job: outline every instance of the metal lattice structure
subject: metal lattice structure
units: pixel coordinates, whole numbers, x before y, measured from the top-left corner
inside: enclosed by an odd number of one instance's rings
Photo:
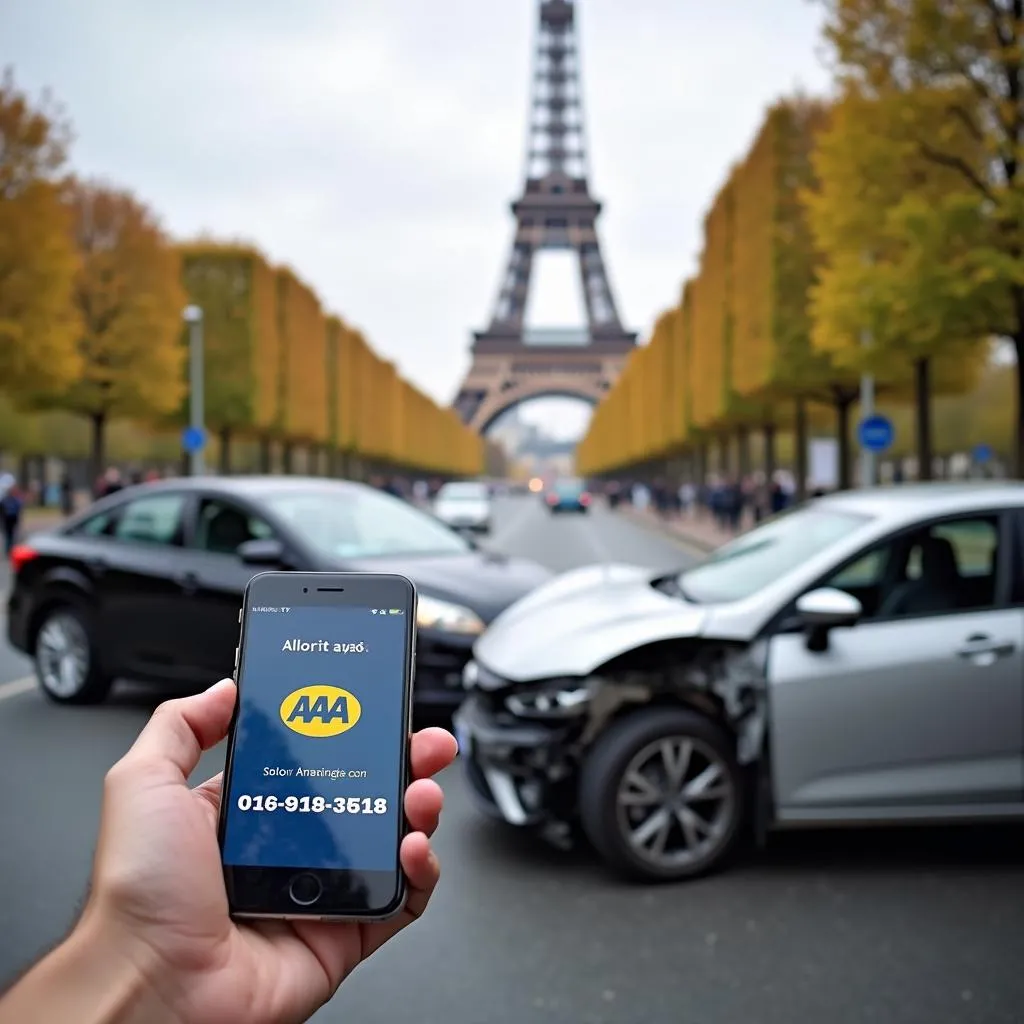
[[[541,0],[534,58],[524,190],[511,207],[517,227],[489,327],[474,335],[472,366],[454,404],[464,422],[483,432],[505,410],[528,398],[546,394],[567,394],[597,402],[615,380],[636,342],[636,335],[622,328],[596,230],[601,204],[590,195],[575,4],[572,0]],[[571,250],[577,257],[586,317],[585,332],[558,330],[530,332],[524,322],[535,256],[541,250]]]

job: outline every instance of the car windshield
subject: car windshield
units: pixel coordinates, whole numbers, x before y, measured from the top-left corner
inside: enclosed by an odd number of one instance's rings
[[[488,493],[486,485],[468,482],[462,482],[443,485],[437,494],[438,500],[451,501],[482,501],[487,499]]]
[[[353,558],[465,553],[470,550],[469,544],[458,535],[436,520],[398,499],[376,491],[355,489],[339,491],[284,492],[267,496],[266,505],[318,551],[333,558]]]
[[[804,562],[863,527],[870,520],[867,516],[812,506],[799,508],[781,514],[715,551],[707,560],[681,574],[678,580],[681,592],[687,599],[700,603],[715,603],[742,600],[797,568]]]
[[[576,480],[564,480],[556,482],[555,486],[555,490],[559,495],[570,496],[580,493],[583,489],[582,481]]]

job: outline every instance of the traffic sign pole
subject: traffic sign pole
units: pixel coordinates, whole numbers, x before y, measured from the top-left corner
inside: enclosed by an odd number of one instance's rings
[[[190,305],[184,310],[184,317],[190,327],[190,433],[193,438],[198,438],[199,442],[190,446],[189,453],[189,463],[190,475],[195,476],[205,474],[204,442],[205,438],[204,354],[203,335],[203,312],[198,306]]]
[[[860,391],[860,409],[862,421],[867,420],[875,415],[875,384],[874,377],[868,373],[861,376]],[[876,452],[868,446],[861,445],[861,486],[870,487],[877,485],[877,461]],[[860,341],[865,348],[870,344],[870,336],[866,331]]]

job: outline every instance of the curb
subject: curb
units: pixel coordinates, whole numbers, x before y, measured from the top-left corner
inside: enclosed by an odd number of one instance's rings
[[[720,546],[706,541],[682,530],[674,529],[669,525],[651,516],[639,512],[629,507],[617,510],[624,518],[660,535],[667,536],[686,546],[693,548],[703,554],[709,554],[715,551]]]

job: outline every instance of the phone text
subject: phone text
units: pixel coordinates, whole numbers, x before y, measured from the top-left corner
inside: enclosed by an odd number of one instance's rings
[[[274,795],[256,795],[242,794],[237,798],[236,805],[240,811],[275,812],[279,811],[304,813],[367,814],[386,814],[388,809],[388,800],[383,797],[346,797],[340,796],[330,799],[320,796],[311,797],[307,796],[298,797],[293,795],[282,798]]]

